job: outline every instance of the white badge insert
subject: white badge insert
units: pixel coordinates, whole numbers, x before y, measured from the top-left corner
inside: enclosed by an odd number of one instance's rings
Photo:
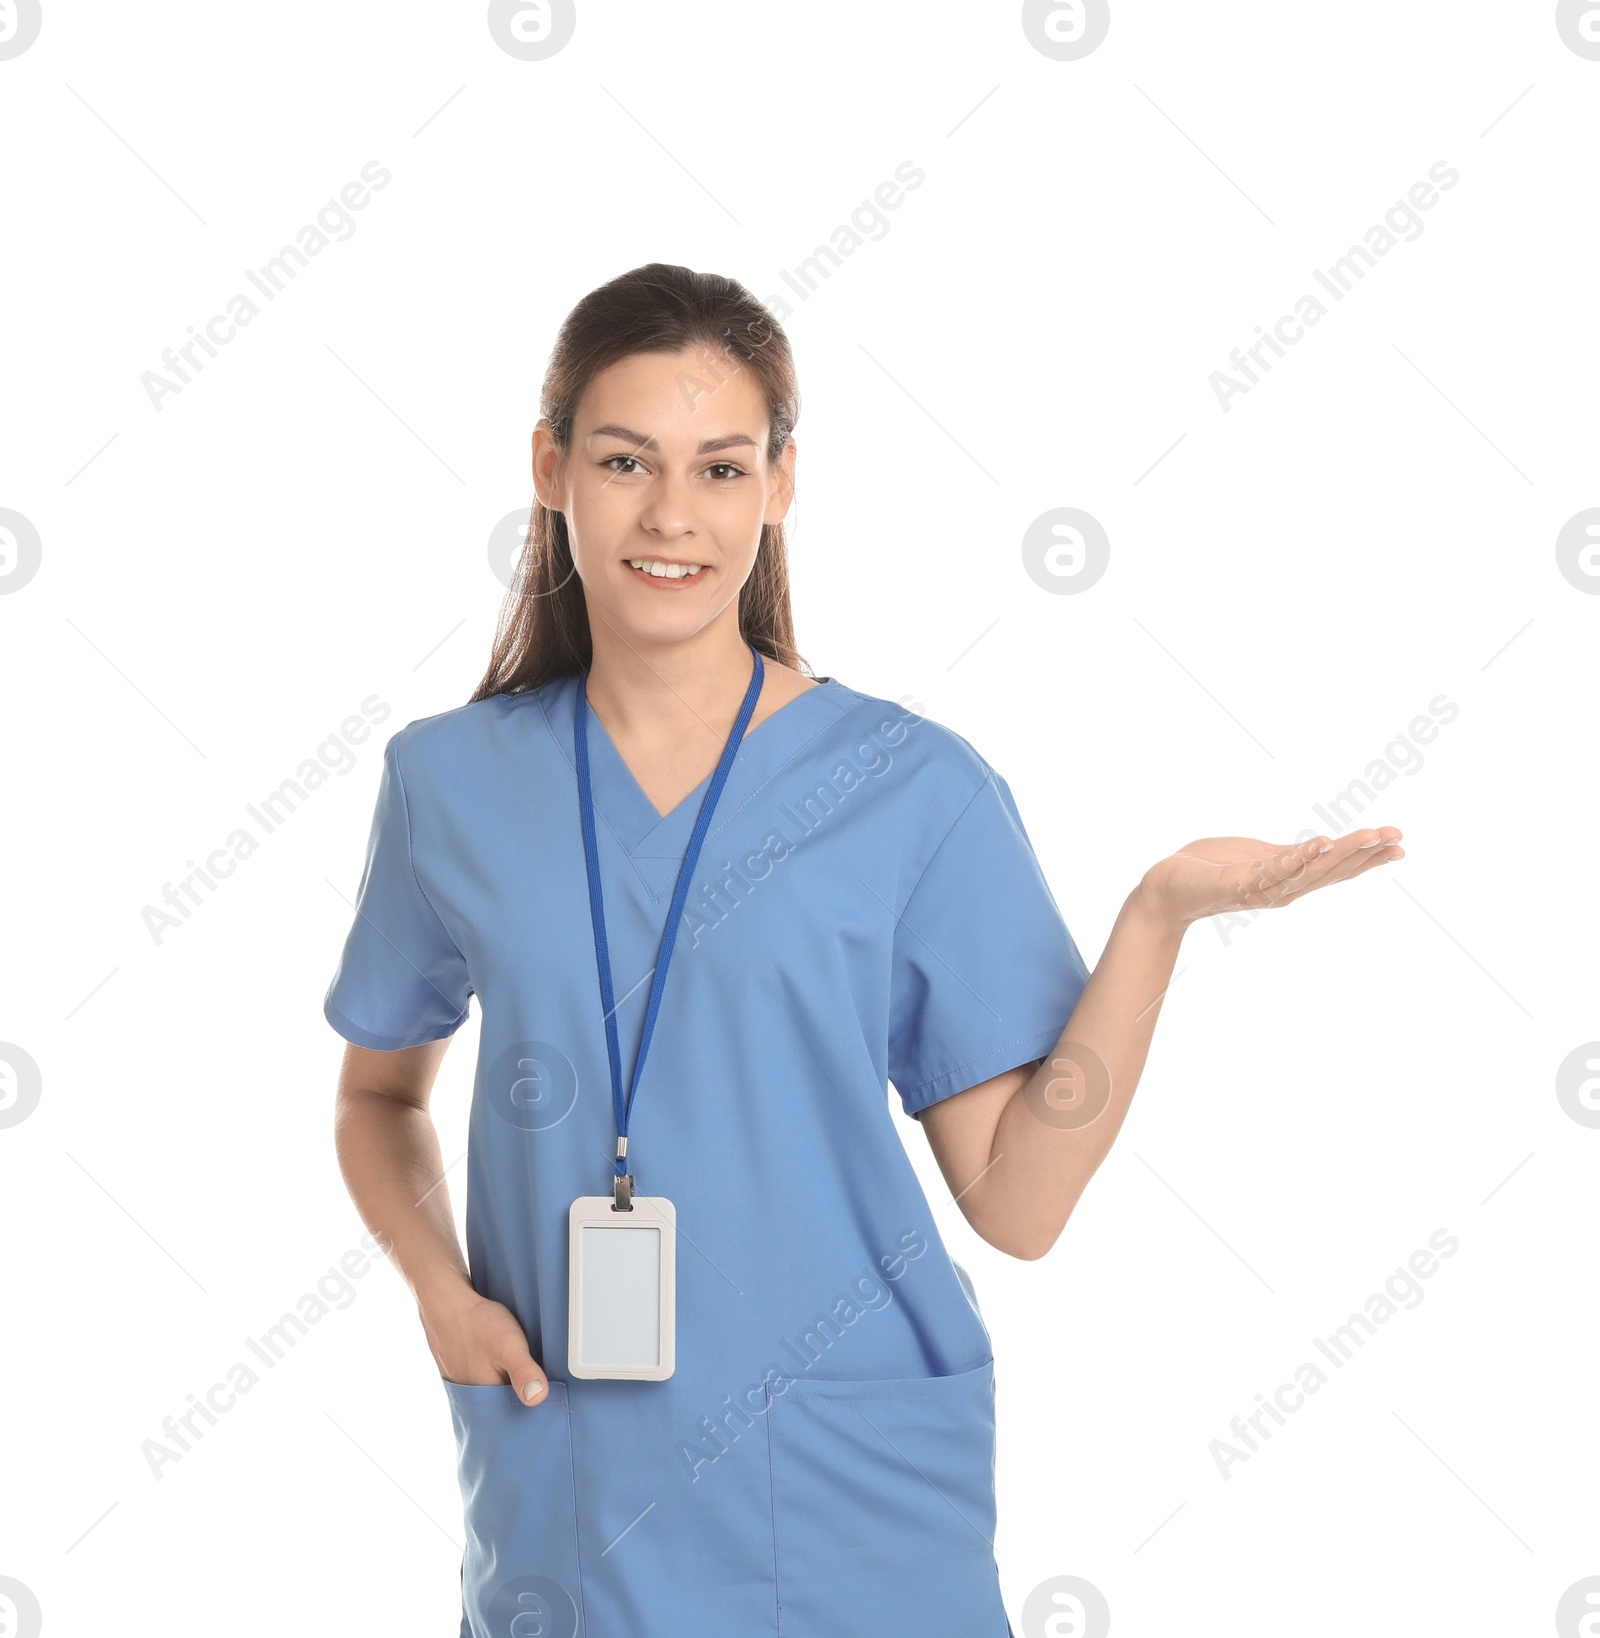
[[[617,1211],[613,1194],[576,1198],[569,1211],[569,1375],[584,1379],[665,1380],[673,1375],[675,1367],[675,1208],[666,1197],[633,1195],[631,1211]]]

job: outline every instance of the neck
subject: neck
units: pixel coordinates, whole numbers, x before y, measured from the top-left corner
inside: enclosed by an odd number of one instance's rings
[[[723,735],[749,682],[752,662],[749,648],[739,631],[736,600],[692,636],[669,642],[648,642],[622,633],[591,615],[592,659],[586,685],[587,698],[608,727],[623,733],[672,734],[696,724]]]

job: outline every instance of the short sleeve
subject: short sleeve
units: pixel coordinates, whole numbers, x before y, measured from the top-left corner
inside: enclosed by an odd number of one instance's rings
[[[895,928],[891,985],[889,1075],[908,1115],[1014,1067],[1044,1059],[1058,1041],[1090,976],[1048,887],[1006,782],[990,768],[986,780],[950,828],[920,877]]]
[[[374,1050],[399,1050],[451,1035],[465,1020],[472,991],[464,958],[423,892],[414,869],[409,811],[395,734],[386,745],[378,795],[353,922],[324,1003],[324,1015],[331,1026],[349,1042]]]

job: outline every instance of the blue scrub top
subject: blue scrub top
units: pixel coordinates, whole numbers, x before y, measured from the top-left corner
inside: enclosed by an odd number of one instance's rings
[[[568,1209],[574,1197],[610,1192],[615,1134],[572,751],[576,675],[409,722],[388,740],[356,914],[324,1010],[342,1037],[370,1050],[398,1050],[451,1035],[479,997],[481,1036],[470,1122],[466,1224],[472,1285],[516,1314],[552,1385],[540,1406],[521,1406],[510,1386],[442,1385],[453,1418],[469,1540],[463,1566],[463,1638],[843,1638],[1006,1638],[995,1560],[993,1352],[968,1277],[947,1252],[889,1110],[888,1082],[909,1114],[1052,1050],[1088,977],[1003,780],[962,737],[897,705],[824,679],[746,733],[700,858],[631,1120],[629,1163],[640,1194],[670,1197],[678,1218],[676,1370],[665,1382],[567,1379]],[[709,779],[662,818],[592,713],[589,744],[625,1081],[630,1076],[673,882]]]

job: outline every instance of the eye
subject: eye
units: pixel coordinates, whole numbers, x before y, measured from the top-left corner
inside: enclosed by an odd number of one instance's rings
[[[707,470],[711,473],[723,472],[731,475],[730,478],[721,478],[716,481],[728,482],[733,477],[745,475],[743,469],[730,462],[715,463]]]
[[[623,471],[622,469],[613,467],[614,462],[624,462],[631,463],[632,468],[641,470],[636,457],[629,455],[616,455],[605,459],[598,463],[604,468],[609,467],[623,475],[633,475],[632,471]]]

